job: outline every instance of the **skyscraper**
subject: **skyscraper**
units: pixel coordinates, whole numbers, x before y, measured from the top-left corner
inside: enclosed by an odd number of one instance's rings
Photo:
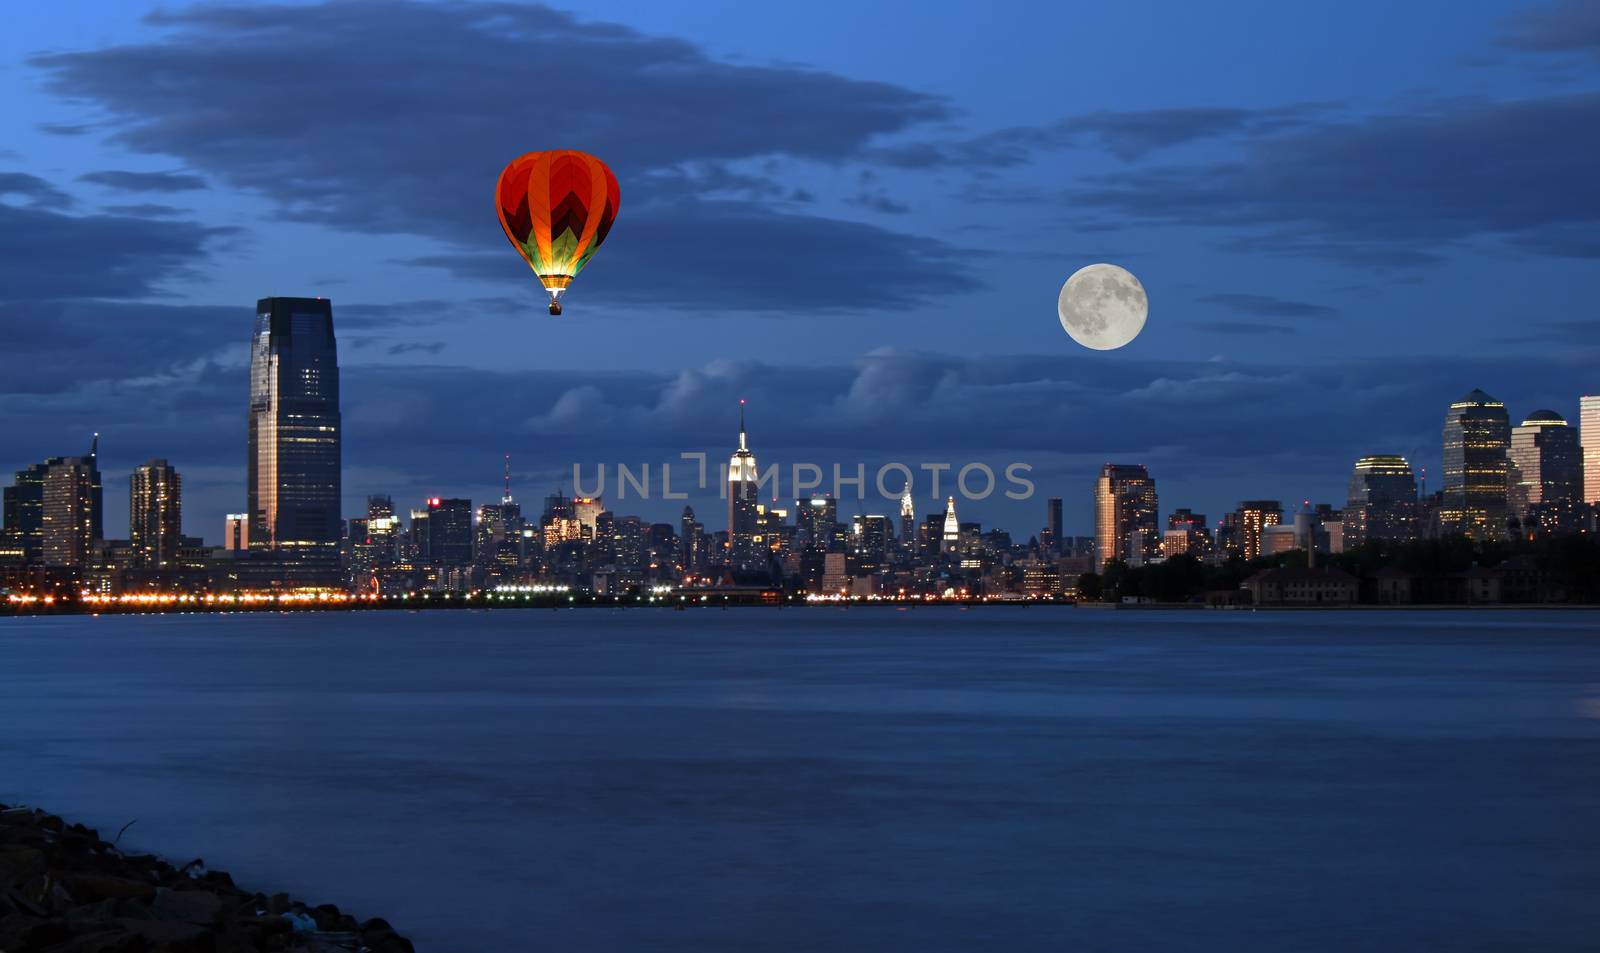
[[[1155,483],[1143,465],[1104,464],[1096,483],[1094,495],[1096,542],[1095,567],[1098,572],[1111,560],[1118,559],[1140,563],[1159,554],[1161,536],[1158,521],[1158,500]]]
[[[955,553],[959,547],[961,539],[961,527],[957,517],[954,496],[948,497],[943,521],[941,541],[941,552],[948,554]]]
[[[430,566],[461,566],[471,562],[473,557],[473,526],[471,502],[467,499],[434,497],[427,501],[426,519],[422,521],[424,533],[419,540],[420,557]]]
[[[1580,397],[1580,434],[1582,451],[1583,503],[1600,503],[1600,395]]]
[[[43,506],[45,477],[52,462],[48,460],[16,472],[14,483],[3,490],[3,517],[5,530],[14,534],[23,551],[25,562],[38,563],[43,557]]]
[[[153,459],[135,468],[130,481],[129,538],[135,566],[148,569],[174,569],[178,567],[181,536],[181,476],[165,459]]]
[[[1509,452],[1511,516],[1525,520],[1531,509],[1546,504],[1570,504],[1580,500],[1583,490],[1583,453],[1579,435],[1559,414],[1549,410],[1541,410],[1529,415],[1522,424],[1512,430]]]
[[[757,571],[767,568],[767,553],[756,541],[760,533],[758,506],[758,475],[756,458],[748,447],[744,415],[745,402],[741,398],[739,444],[730,459],[727,478],[728,520],[728,566],[737,571]]]
[[[332,583],[337,577],[341,524],[341,423],[337,358],[330,302],[324,299],[272,297],[259,300],[252,348],[247,467],[250,548],[271,552],[275,559],[302,567],[295,581]]]
[[[911,482],[908,478],[905,485],[900,501],[900,545],[908,553],[915,553],[918,543],[917,538],[916,517]]]
[[[1440,516],[1441,528],[1448,532],[1460,532],[1478,540],[1499,538],[1504,535],[1507,511],[1510,429],[1509,418],[1503,403],[1476,389],[1451,405],[1443,427],[1444,492]]]
[[[1237,535],[1237,543],[1245,559],[1254,560],[1264,553],[1263,538],[1268,527],[1282,524],[1282,504],[1276,500],[1251,500],[1242,502],[1235,514],[1235,528]]]
[[[1365,455],[1355,463],[1342,520],[1342,546],[1352,550],[1368,540],[1410,540],[1418,535],[1418,485],[1410,464],[1403,455]]]
[[[42,559],[47,566],[84,568],[92,553],[95,540],[101,538],[99,528],[100,522],[101,482],[97,465],[97,441],[88,456],[56,458],[47,461],[42,490],[41,513]]]
[[[1061,498],[1047,498],[1047,520],[1045,530],[1048,537],[1040,542],[1047,551],[1059,552],[1062,544],[1063,524],[1063,502]]]

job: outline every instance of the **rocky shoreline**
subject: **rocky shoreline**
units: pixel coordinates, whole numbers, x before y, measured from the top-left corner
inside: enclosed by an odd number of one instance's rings
[[[0,806],[0,953],[253,953],[259,951],[413,953],[413,946],[380,918],[359,922],[333,905],[309,906],[282,894],[251,893],[237,887],[226,872],[208,870],[199,858],[178,868],[151,855],[124,853],[88,828],[32,808]]]

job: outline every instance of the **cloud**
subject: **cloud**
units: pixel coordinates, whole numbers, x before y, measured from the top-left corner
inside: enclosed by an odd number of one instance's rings
[[[11,187],[36,196],[33,206],[16,207],[0,201],[0,303],[97,298],[139,298],[154,294],[165,281],[185,277],[206,258],[208,242],[233,233],[233,229],[206,227],[191,222],[162,221],[126,214],[67,215],[41,206],[60,205],[59,192],[37,181]],[[6,318],[0,328],[10,332],[17,318]]]
[[[675,301],[692,291],[695,309],[721,309],[729,259],[792,292],[785,307],[826,307],[843,298],[871,303],[886,282],[890,301],[923,300],[949,292],[961,253],[936,241],[780,211],[798,197],[743,167],[777,157],[827,163],[861,160],[875,140],[952,117],[946,101],[893,84],[858,80],[803,67],[740,65],[714,59],[689,42],[653,36],[543,7],[491,2],[449,4],[354,0],[314,5],[204,6],[153,14],[154,41],[31,57],[52,92],[90,106],[115,142],[137,153],[173,156],[212,179],[265,196],[285,218],[363,232],[418,235],[450,243],[449,256],[500,255],[516,266],[485,197],[504,164],[553,132],[607,160],[623,182],[622,215],[585,286],[596,290],[607,263],[640,256],[645,243],[670,242],[676,269],[659,295]],[[863,258],[897,274],[858,267]],[[525,281],[515,266],[501,273]],[[977,287],[969,274],[959,287]]]
[[[1238,312],[1260,317],[1300,318],[1319,317],[1329,317],[1337,314],[1336,310],[1328,306],[1279,298],[1266,295],[1243,293],[1214,293],[1198,299],[1201,303],[1214,304]]]
[[[1363,264],[1404,267],[1438,260],[1441,249],[1493,236],[1542,254],[1593,258],[1598,251],[1592,233],[1600,224],[1600,178],[1593,175],[1591,157],[1600,147],[1600,92],[1575,94],[1498,102],[1449,103],[1419,114],[1379,116],[1300,127],[1247,142],[1236,159],[1202,165],[1133,168],[1094,176],[1068,194],[1080,206],[1141,220],[1244,229],[1234,244]]]
[[[1584,52],[1600,56],[1600,7],[1590,0],[1565,0],[1521,11],[1508,23],[1508,30],[1501,40],[1503,46],[1525,51],[1549,53]]]
[[[44,179],[25,173],[0,173],[0,200],[15,197],[22,199],[25,204],[37,208],[62,208],[72,205],[72,200],[68,195]]]
[[[936,240],[897,234],[877,226],[800,214],[781,213],[744,203],[686,199],[671,205],[641,209],[631,218],[626,233],[619,227],[583,274],[580,294],[604,295],[602,300],[676,311],[729,310],[816,314],[908,309],[933,298],[975,290],[980,286],[966,267],[976,253],[961,253]],[[530,284],[526,265],[506,248],[482,253],[421,256],[405,264],[440,268],[462,277],[498,278]]]
[[[1263,323],[1232,321],[1208,321],[1195,324],[1196,328],[1226,335],[1251,336],[1292,334],[1296,333],[1296,329],[1287,326]]]
[[[1338,107],[1331,103],[1299,103],[1259,109],[1231,107],[1175,107],[1128,111],[1101,111],[1073,116],[1045,124],[1010,127],[967,138],[940,140],[914,140],[871,149],[874,159],[886,165],[906,169],[949,167],[1007,168],[1034,162],[1042,152],[1094,145],[1129,163],[1142,159],[1153,153],[1201,141],[1257,137],[1303,126]]]
[[[80,180],[127,191],[171,193],[197,190],[207,188],[203,176],[174,172],[142,172],[109,170],[89,173],[79,176]]]

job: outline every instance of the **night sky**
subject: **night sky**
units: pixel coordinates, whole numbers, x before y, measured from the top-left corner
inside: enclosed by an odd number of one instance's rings
[[[1478,386],[1508,402],[1513,421],[1546,406],[1576,421],[1578,395],[1600,391],[1600,172],[1600,3],[1351,2],[1316,6],[1263,2],[805,4],[588,2],[582,12],[512,3],[162,4],[103,1],[12,5],[0,46],[0,470],[81,451],[102,431],[108,534],[125,536],[127,472],[146,457],[165,456],[185,475],[185,531],[219,541],[223,513],[243,508],[247,349],[256,298],[274,294],[331,297],[342,351],[346,514],[380,491],[405,508],[432,494],[495,498],[506,451],[525,507],[570,478],[572,464],[658,463],[696,449],[724,459],[735,441],[738,398],[749,398],[751,440],[762,464],[804,462],[1031,463],[1036,499],[966,504],[961,514],[1027,537],[1044,523],[1044,496],[1065,496],[1068,531],[1089,532],[1092,476],[1102,462],[1146,463],[1158,480],[1163,513],[1185,505],[1217,517],[1243,497],[1342,502],[1352,462],[1363,453],[1398,452],[1437,473],[1442,416],[1451,400]],[[499,169],[519,152],[578,147],[604,158],[621,180],[622,210],[608,240],[552,319],[542,290],[502,235],[490,198]],[[1059,328],[1054,300],[1066,275],[1092,261],[1115,261],[1139,275],[1152,301],[1144,335],[1117,353],[1079,349]],[[615,500],[615,511],[674,519],[683,502]],[[719,503],[692,499],[711,529],[723,529]]]

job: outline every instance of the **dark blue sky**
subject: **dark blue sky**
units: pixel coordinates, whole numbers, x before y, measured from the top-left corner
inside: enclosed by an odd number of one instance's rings
[[[332,297],[343,354],[348,511],[368,492],[390,491],[401,504],[435,493],[491,497],[507,450],[525,501],[566,479],[572,464],[673,460],[682,449],[727,453],[742,395],[762,462],[1029,462],[1040,494],[1066,496],[1069,526],[1087,532],[1089,482],[1106,459],[1150,465],[1163,502],[1218,514],[1241,498],[1342,500],[1351,462],[1365,452],[1400,452],[1435,470],[1445,405],[1474,386],[1506,399],[1515,418],[1546,405],[1573,418],[1579,393],[1600,391],[1594,323],[1600,276],[1600,8],[1592,3],[1343,3],[1314,14],[1295,4],[871,4],[587,3],[581,13],[514,3],[163,4],[156,13],[108,0],[13,9],[0,46],[0,466],[9,470],[105,434],[109,531],[122,531],[127,469],[148,456],[167,456],[186,474],[188,531],[212,538],[243,496],[245,353],[254,299],[273,293]],[[622,181],[622,215],[558,320],[501,233],[489,199],[496,173],[512,155],[540,148],[583,148],[605,158]],[[1067,274],[1102,259],[1138,273],[1153,302],[1145,334],[1119,353],[1085,352],[1059,330],[1053,301]],[[963,512],[1026,537],[1043,522],[1043,502],[992,499]],[[615,509],[666,519],[682,504],[621,502]]]

